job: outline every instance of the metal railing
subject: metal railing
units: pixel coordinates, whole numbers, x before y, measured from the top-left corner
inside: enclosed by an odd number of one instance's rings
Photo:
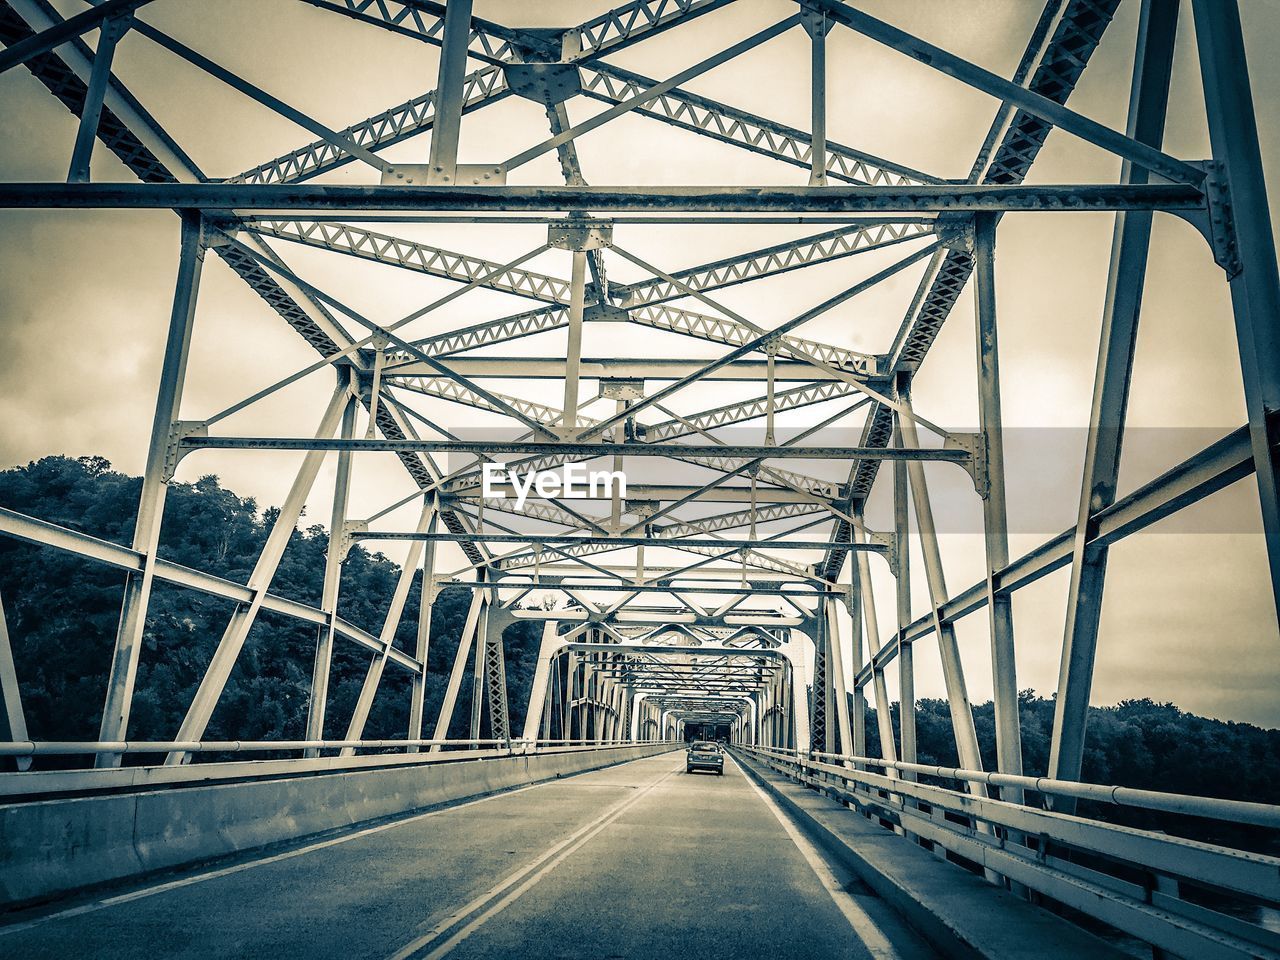
[[[985,796],[989,787],[1015,795],[1031,791],[1044,797],[1078,800],[1272,829],[1280,829],[1280,806],[1001,774],[853,756],[756,747],[737,748],[790,778],[821,790],[953,860],[1007,880],[1053,902],[1174,955],[1189,958],[1280,957],[1280,858]],[[955,788],[919,781],[919,776],[951,782]]]
[[[411,739],[215,741],[0,741],[0,756],[27,757],[36,756],[135,753],[226,753],[340,749],[389,750],[430,747],[465,749],[484,747],[502,747],[508,752],[528,752],[541,746],[575,746],[579,747],[612,746],[635,743],[630,740],[601,740],[591,739],[561,740],[511,738],[501,739],[452,740],[448,739]]]
[[[146,741],[14,741],[0,742],[0,757],[85,756],[106,753],[161,756],[176,752],[211,755],[313,751],[316,755],[281,758],[233,759],[174,765],[130,765],[118,767],[34,770],[0,773],[0,802],[36,800],[54,796],[89,794],[104,791],[260,779],[391,766],[412,766],[488,759],[614,749],[672,743],[676,741],[511,738],[507,740],[404,740]],[[357,755],[345,751],[365,751]]]

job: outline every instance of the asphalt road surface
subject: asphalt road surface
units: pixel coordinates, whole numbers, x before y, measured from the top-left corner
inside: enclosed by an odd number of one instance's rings
[[[920,958],[934,956],[877,898],[825,860],[732,761],[721,776],[685,772],[682,751],[494,796],[228,865],[175,875],[0,926],[0,957],[47,958],[221,957],[313,960],[371,958],[685,958]]]

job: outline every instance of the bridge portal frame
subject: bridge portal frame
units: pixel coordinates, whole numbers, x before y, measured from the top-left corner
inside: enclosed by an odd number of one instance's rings
[[[726,628],[801,629],[814,640],[811,694],[805,691],[808,665],[791,659],[746,695],[753,742],[778,748],[818,746],[863,764],[866,688],[876,704],[887,778],[915,776],[915,711],[902,709],[894,743],[885,669],[897,660],[900,703],[915,703],[912,643],[932,634],[939,645],[957,750],[966,769],[982,770],[954,622],[986,606],[992,649],[999,774],[1021,773],[1011,593],[1065,564],[1073,567],[1049,772],[1061,780],[1079,779],[1108,546],[1252,473],[1258,488],[1273,593],[1280,612],[1280,494],[1275,423],[1280,404],[1280,290],[1237,2],[1190,0],[1213,156],[1196,163],[1165,154],[1162,144],[1179,0],[1142,0],[1127,130],[1114,132],[1065,106],[1120,0],[1049,0],[1013,77],[1007,80],[835,0],[804,0],[796,14],[660,82],[612,66],[607,55],[725,8],[727,0],[694,0],[674,7],[638,0],[552,37],[471,17],[469,3],[415,4],[411,27],[380,5],[358,19],[444,48],[436,92],[336,132],[145,23],[130,3],[106,3],[64,22],[43,0],[0,0],[0,71],[23,63],[81,119],[65,184],[0,183],[0,207],[55,209],[173,208],[182,220],[180,260],[133,544],[127,548],[2,510],[0,533],[120,567],[127,577],[95,760],[102,769],[120,765],[151,586],[158,579],[235,600],[237,607],[166,761],[189,762],[258,611],[272,609],[317,625],[317,646],[303,760],[318,759],[332,644],[340,636],[369,649],[372,661],[341,752],[355,752],[386,664],[410,670],[413,690],[406,750],[439,749],[469,669],[472,683],[471,741],[477,741],[486,708],[497,740],[510,741],[500,627],[539,613],[514,607],[534,586],[556,590],[576,606],[545,615],[544,648],[558,621],[572,621],[563,678],[548,665],[534,725],[559,717],[564,741],[668,734],[683,708],[654,708],[647,690],[614,680],[613,664],[643,625],[681,624],[709,645]],[[1005,212],[1115,210],[1117,219],[1077,525],[1015,560],[1008,557],[996,294],[996,225]],[[1244,427],[1121,499],[1115,489],[1151,220],[1156,211],[1181,218],[1201,232],[1230,286],[1248,413]],[[952,183],[827,140],[825,42],[832,26],[854,30],[996,98],[1001,105],[968,179]],[[466,471],[443,472],[430,454],[462,447],[406,401],[405,391],[507,416],[527,437],[470,453],[514,452],[543,463],[602,454],[695,460],[720,475],[632,513],[591,518],[562,501],[539,501],[537,517],[562,531],[536,536],[502,526]],[[273,447],[305,451],[294,484],[247,584],[230,584],[157,556],[165,492],[181,457],[196,449]],[[211,182],[112,72],[118,39],[129,31],[145,37],[319,137],[317,142],[223,182]],[[319,351],[320,361],[202,421],[181,420],[181,400],[203,260],[213,250]],[[589,187],[575,143],[582,134],[634,112],[806,170],[805,187]],[[511,65],[536,62],[580,78],[583,94],[611,105],[587,122],[571,125],[562,100],[544,103],[550,137],[486,172],[456,163],[457,132],[466,115],[514,94]],[[800,24],[811,38],[811,131],[806,133],[681,89],[682,84]],[[282,238],[456,280],[461,288],[396,323],[376,323],[294,272],[268,240]],[[722,287],[915,239],[925,245],[831,299],[766,330],[710,296]],[[732,347],[718,359],[600,381],[614,411],[594,420],[579,405],[583,324],[620,320]],[[912,379],[970,277],[975,291],[980,432],[953,433],[920,417],[911,406]],[[613,242],[615,226],[702,223],[839,223],[841,230],[668,273]],[[947,461],[968,471],[984,509],[985,580],[957,594],[947,590],[923,461]],[[890,351],[874,356],[798,337],[799,327],[918,263],[928,268]],[[320,607],[272,596],[271,578],[325,453],[341,464]],[[339,215],[372,221],[546,224],[547,242],[503,265],[368,231],[315,231]],[[377,537],[410,540],[410,557],[377,637],[337,618],[337,568],[353,541]],[[433,598],[451,578],[435,570],[438,542],[459,544],[474,599],[432,741],[421,740]],[[326,366],[336,382],[315,439],[208,437],[208,427]],[[502,374],[466,352],[551,330],[567,333],[562,408],[492,391],[480,381]],[[1123,160],[1118,184],[1025,185],[1027,171],[1051,129],[1059,128]],[[776,442],[778,412],[843,396],[866,415],[859,444],[831,452]],[[541,306],[437,337],[411,339],[399,328],[475,288],[515,291]],[[352,460],[376,451],[397,455],[418,489],[365,522],[345,516]],[[663,405],[686,385],[755,372],[763,363],[767,393],[757,400],[680,414]],[[19,680],[7,629],[0,629],[0,689],[12,756],[26,743]],[[705,671],[694,683],[667,678],[667,699],[738,701],[740,682]],[[874,552],[896,576],[896,632],[882,640],[869,563]],[[85,183],[95,136],[140,176],[141,184]],[[892,464],[893,531],[867,530],[864,507],[883,462]],[[414,568],[421,563],[423,600],[413,656],[394,644]],[[554,151],[565,185],[505,186],[505,172]],[[540,578],[545,553],[624,595],[597,605],[570,575]],[[780,460],[817,456],[849,460],[848,479],[835,483],[782,468]],[[913,514],[929,591],[928,613],[914,619],[908,578]],[[390,164],[377,150],[433,129],[429,165]],[[750,507],[722,520],[677,516],[684,505],[728,492]],[[379,170],[379,184],[349,187],[305,182],[354,161]],[[765,419],[767,443],[726,448],[714,428]],[[571,254],[570,280],[531,272],[525,262],[552,248]],[[606,264],[617,256],[650,276],[611,298]],[[417,530],[379,532],[368,525],[411,501],[420,507]],[[668,547],[701,558],[651,576],[643,551]],[[697,588],[737,572],[742,591],[716,607]],[[621,548],[636,551],[633,575],[589,558]],[[776,597],[796,613],[741,610],[751,594]],[[635,601],[665,588],[675,603],[654,611]],[[807,568],[784,554],[816,547],[824,559]],[[657,657],[675,649],[652,634],[639,643]],[[777,391],[777,379],[808,369],[801,387]],[[824,539],[793,539],[820,521],[832,525]],[[756,526],[791,518],[804,523],[765,535]],[[104,39],[96,52],[78,38],[99,25]],[[840,635],[840,604],[854,626],[847,646]],[[532,546],[499,556],[490,547],[506,542]],[[669,306],[695,300],[718,316]],[[923,446],[920,428],[938,435],[943,446]],[[750,535],[730,540],[716,531],[746,528]],[[504,576],[533,566],[532,580]],[[986,782],[965,781],[980,800]]]

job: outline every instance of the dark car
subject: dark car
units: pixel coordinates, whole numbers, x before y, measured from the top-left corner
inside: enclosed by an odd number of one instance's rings
[[[709,770],[723,776],[724,756],[718,744],[710,741],[694,741],[689,745],[687,753],[686,772],[691,773],[697,770]]]

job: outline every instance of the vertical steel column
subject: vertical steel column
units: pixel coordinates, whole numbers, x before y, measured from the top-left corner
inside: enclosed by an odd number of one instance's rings
[[[1209,131],[1216,170],[1224,179],[1229,205],[1229,222],[1238,268],[1229,275],[1255,468],[1275,602],[1280,612],[1280,455],[1273,426],[1280,402],[1280,278],[1264,179],[1253,100],[1237,3],[1233,0],[1193,0],[1193,11],[1203,80]]]
[[[413,540],[397,581],[379,637],[381,648],[372,658],[354,708],[344,739],[351,741],[360,740],[380,684],[388,657],[393,646],[412,584],[425,544],[423,540]],[[427,530],[435,516],[435,499],[425,499],[415,532],[421,534]],[[354,748],[342,748],[340,755],[345,757],[354,755]]]
[[[1092,543],[1096,527],[1093,516],[1114,502],[1149,245],[1152,215],[1142,210],[1116,214],[1075,541],[1048,774],[1055,779],[1080,779],[1108,551],[1106,546]],[[1128,136],[1157,147],[1162,143],[1177,22],[1178,0],[1147,0],[1142,7],[1127,126]],[[1148,172],[1125,161],[1121,173],[1122,182],[1147,183]],[[1074,808],[1074,803],[1061,797],[1053,802],[1056,809]]]
[[[0,597],[0,733],[5,740],[13,742],[28,740],[28,734],[16,670],[2,597]],[[31,768],[32,757],[14,757],[19,772]]]
[[[822,751],[837,752],[839,745],[839,734],[835,709],[836,697],[830,661],[830,634],[826,617],[820,614],[820,639],[823,651],[823,680],[822,689],[824,730]]]
[[[907,763],[917,763],[917,750],[914,675],[914,658],[912,644],[905,640],[905,632],[911,621],[909,510],[908,472],[905,461],[895,461],[893,465],[895,534],[897,541],[896,607],[898,629],[899,709],[900,760]],[[894,413],[894,442],[897,447],[903,447],[899,415]],[[901,375],[896,386],[899,395],[908,389],[909,380]],[[904,773],[904,779],[911,780],[915,778],[914,773]]]
[[[835,710],[840,741],[840,753],[853,753],[854,743],[851,726],[845,674],[843,646],[840,637],[836,604],[833,599],[826,597],[821,601],[827,622],[827,631],[829,639],[829,668],[835,700]]]
[[[850,577],[850,603],[851,625],[850,652],[850,673],[854,679],[851,710],[851,742],[843,752],[859,756],[866,756],[866,703],[865,692],[856,679],[864,659],[863,620],[863,598],[859,580],[856,556],[861,551],[849,551]],[[832,604],[833,614],[838,608],[834,600]]]
[[[978,213],[974,222],[974,274],[979,414],[981,435],[986,448],[987,488],[982,500],[985,541],[986,572],[998,772],[1014,775],[1022,774],[1022,755],[1011,595],[996,588],[995,574],[1009,564],[1008,525],[1001,408],[994,255],[997,214]],[[1002,799],[1021,803],[1021,791],[1004,788],[1001,793]]]
[[[350,545],[346,532],[347,512],[349,500],[352,452],[344,449],[338,453],[328,546],[322,584],[321,609],[326,614],[326,622],[317,628],[317,640],[309,702],[305,740],[324,740],[324,729],[340,581],[341,569]],[[354,437],[357,398],[350,378],[348,384],[349,393],[343,410],[340,431],[341,439],[348,440]],[[319,749],[309,748],[303,752],[305,757],[319,757]],[[348,371],[348,377],[354,379],[354,371]]]
[[[285,550],[293,534],[305,503],[325,455],[325,451],[309,450],[306,454],[248,581],[252,599],[247,603],[238,603],[218,644],[175,739],[179,741],[199,741],[202,736],[255,620]],[[347,395],[345,384],[338,384],[324,413],[316,436],[321,439],[331,439],[338,425]],[[180,751],[171,751],[166,758],[165,765],[176,765],[186,762],[190,755]]]
[[[117,43],[128,30],[132,22],[132,12],[105,19],[101,26],[90,77],[80,115],[80,120],[67,179],[68,183],[83,183],[90,181],[90,164],[107,86],[110,80],[113,59]]]
[[[566,353],[565,384],[561,424],[566,437],[576,432],[577,422],[580,365],[581,357],[587,255],[585,251],[576,250],[572,252],[572,267]]]
[[[827,660],[825,618],[819,616],[814,619],[814,664],[811,678],[810,705],[809,709],[812,743],[813,749],[819,752],[824,752],[828,749],[827,745],[833,741],[832,730],[833,718],[830,711],[830,682]]]
[[[806,687],[809,681],[802,671],[798,668],[798,664],[787,658],[785,668],[790,678],[792,700],[795,704],[803,703]],[[797,710],[794,715],[795,747],[804,753],[811,749],[811,732],[808,722],[807,713],[802,710]]]
[[[131,704],[153,576],[164,504],[170,478],[169,462],[173,427],[179,413],[205,249],[204,224],[199,214],[187,211],[182,214],[179,266],[152,426],[150,442],[132,544],[143,556],[143,570],[127,574],[100,730],[99,740],[109,742],[126,740]],[[120,766],[120,754],[98,754],[95,763],[99,768]]]
[[[436,541],[429,541],[423,552],[420,603],[416,637],[415,656],[421,667],[412,677],[408,732],[408,740],[421,739],[425,706],[432,615],[436,595],[434,580]],[[431,497],[432,513],[427,532],[433,534],[437,531],[439,514],[439,498],[437,493]],[[415,746],[407,749],[411,753],[419,753],[419,748]]]
[[[439,712],[432,740],[447,740],[457,699],[461,686],[470,650],[482,609],[487,600],[485,587],[475,587],[472,593],[472,598],[467,617],[460,635],[453,666]],[[431,752],[439,752],[442,748],[438,744],[431,746]]]
[[[826,174],[827,146],[826,127],[826,59],[825,39],[832,26],[824,11],[802,7],[801,22],[811,39],[811,168],[808,182],[810,186],[825,186],[827,181]]]
[[[860,585],[860,599],[867,631],[869,659],[872,665],[872,686],[877,715],[877,727],[881,744],[881,755],[884,760],[895,761],[897,756],[886,684],[883,671],[875,667],[874,658],[880,647],[878,617],[876,609],[868,555],[866,551],[857,550],[851,553]],[[855,543],[862,543],[864,539],[863,511],[860,506],[854,513],[857,524],[852,525],[852,538]],[[896,777],[897,770],[888,767],[886,774],[891,778]],[[860,670],[860,665],[855,663],[855,671]]]
[[[629,740],[634,743],[644,739],[641,723],[641,708],[644,695],[632,692],[630,696],[630,703],[629,712],[630,716],[629,725]]]
[[[564,740],[574,740],[574,722],[577,711],[574,705],[579,656],[577,652],[570,650],[566,657],[565,670],[565,684],[563,690],[563,716],[562,720]]]
[[[476,631],[475,653],[472,682],[472,697],[470,707],[470,740],[480,739],[482,715],[486,687],[485,680],[489,655],[490,603],[486,602],[482,608]]]
[[[557,621],[547,620],[544,624],[534,675],[530,690],[530,697],[522,735],[525,740],[539,740],[539,725],[544,712],[544,706],[550,702],[549,693],[553,670],[553,661],[559,650],[557,631],[558,625]],[[552,734],[549,726],[541,735],[551,739]]]
[[[935,632],[938,642],[954,734],[961,768],[980,771],[982,767],[971,706],[967,693],[962,664],[953,626],[941,618],[940,609],[948,598],[939,545],[922,461],[908,461],[910,487],[923,555],[927,582],[930,592]],[[902,437],[907,448],[915,449],[920,447],[915,421],[912,415],[909,390],[900,390],[899,398],[904,414],[899,420]],[[985,788],[978,784],[970,784],[970,792],[985,796]]]
[[[509,743],[510,739],[510,730],[506,673],[502,629],[491,630],[488,616],[486,619],[486,628],[485,681],[491,738]]]
[[[465,76],[473,0],[450,0],[446,8],[445,19],[435,98],[435,111],[430,144],[430,179],[439,183],[455,183],[461,117],[465,87]]]

